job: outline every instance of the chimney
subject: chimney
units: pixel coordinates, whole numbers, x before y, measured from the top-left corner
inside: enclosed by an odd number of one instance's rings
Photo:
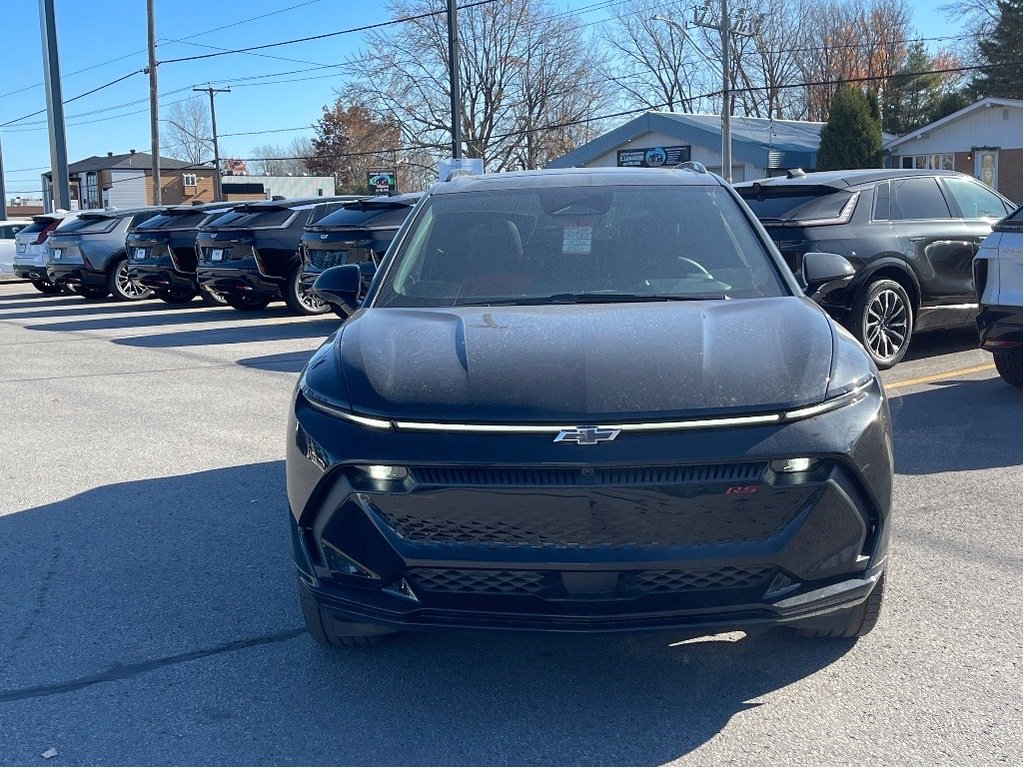
[[[134,155],[136,152],[136,150],[134,149],[130,149],[130,154]]]
[[[107,155],[108,157],[112,157],[113,156],[113,152],[109,151],[108,150]]]

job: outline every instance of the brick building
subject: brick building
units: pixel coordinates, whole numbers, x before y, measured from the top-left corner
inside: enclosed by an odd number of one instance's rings
[[[1019,205],[1022,201],[1022,149],[1024,129],[1021,100],[988,97],[948,116],[900,137],[885,142],[890,167],[951,169],[974,176]]]

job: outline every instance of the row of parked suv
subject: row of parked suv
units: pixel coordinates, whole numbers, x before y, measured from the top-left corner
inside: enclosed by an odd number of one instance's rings
[[[198,295],[209,305],[226,304],[244,311],[258,310],[282,298],[296,314],[319,314],[332,309],[310,291],[313,282],[322,269],[344,263],[365,263],[370,274],[419,195],[400,195],[383,197],[346,196],[263,201],[240,204],[211,203],[206,205],[87,211],[76,214],[58,213],[39,216],[19,233],[14,273],[29,280],[44,294],[70,290],[88,299],[113,298],[128,301],[154,296],[172,305],[190,302]]]
[[[282,298],[296,314],[317,314],[331,310],[311,289],[315,277],[326,268],[347,263],[362,263],[367,283],[419,194],[367,198],[339,197],[264,201],[234,205],[214,203],[203,206],[86,212],[62,223],[60,213],[38,218],[20,233],[15,270],[46,293],[69,286],[88,299],[112,295],[124,301],[154,295],[169,303],[188,303],[197,295],[210,304],[226,303],[240,310],[259,310]],[[889,368],[904,358],[914,331],[974,324],[982,292],[996,290],[992,277],[1020,275],[1018,252],[1016,272],[971,267],[977,253],[987,264],[993,254],[978,250],[995,225],[1017,207],[972,177],[953,172],[896,169],[806,173],[736,184],[735,189],[759,219],[793,271],[800,277],[804,253],[835,252],[848,259],[855,271],[853,281],[817,297],[827,311],[857,337],[879,368]],[[999,350],[993,349],[1001,374],[1020,381],[1019,312],[1008,321],[1005,309],[983,312],[982,333],[987,339],[989,318],[999,316]],[[1009,321],[1016,333],[1003,333]]]

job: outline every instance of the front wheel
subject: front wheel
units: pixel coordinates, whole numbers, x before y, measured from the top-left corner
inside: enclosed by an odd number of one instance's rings
[[[262,310],[268,306],[271,300],[270,298],[262,297],[238,295],[225,295],[225,302],[236,310],[251,312]]]
[[[128,263],[125,257],[116,260],[109,270],[107,278],[107,287],[109,292],[118,301],[136,301],[148,298],[152,295],[152,291],[141,286],[130,278],[128,274]]]
[[[1019,349],[1012,351],[1002,351],[993,353],[994,361],[997,371],[1002,379],[1009,384],[1018,387],[1022,387],[1022,351]]]
[[[851,609],[796,624],[792,627],[799,635],[816,638],[856,638],[866,636],[875,626],[879,618],[884,595],[885,583],[885,573],[883,572],[871,593],[861,604]]]
[[[879,369],[888,369],[900,362],[909,348],[913,326],[913,310],[912,303],[905,289],[898,282],[888,279],[880,279],[872,282],[862,291],[854,305],[849,328],[865,348]]]
[[[295,314],[304,315],[320,315],[328,312],[332,309],[328,304],[320,299],[311,289],[307,290],[303,289],[301,280],[302,268],[300,263],[293,269],[288,278],[285,291],[285,300],[287,305]]]
[[[394,630],[379,625],[341,622],[335,620],[319,606],[315,598],[300,578],[298,584],[300,605],[307,630],[313,639],[320,645],[326,647],[346,647],[375,645],[389,635],[395,634]]]

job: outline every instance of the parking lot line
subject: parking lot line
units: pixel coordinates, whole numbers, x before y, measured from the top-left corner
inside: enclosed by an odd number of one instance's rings
[[[885,389],[888,390],[936,381],[957,376],[971,374],[995,369],[994,364],[986,364],[978,366],[933,374],[912,379],[894,382],[890,384],[885,384]]]

